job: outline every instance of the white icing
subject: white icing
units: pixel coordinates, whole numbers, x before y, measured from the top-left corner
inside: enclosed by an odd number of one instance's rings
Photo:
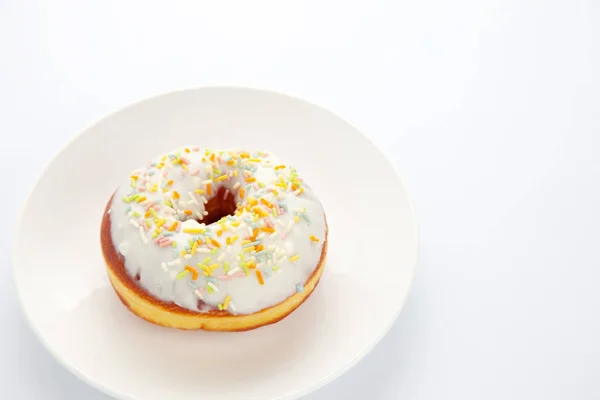
[[[112,241],[125,260],[125,268],[131,277],[140,276],[139,285],[155,297],[194,311],[205,311],[224,303],[229,294],[230,300],[227,310],[233,314],[249,314],[277,304],[299,291],[318,265],[326,232],[325,218],[321,204],[307,185],[299,179],[290,166],[275,170],[282,163],[274,156],[265,152],[249,153],[250,158],[239,158],[240,151],[210,151],[220,155],[213,164],[206,156],[207,150],[190,147],[178,149],[158,158],[146,167],[135,170],[132,174],[136,179],[123,184],[117,189],[111,207]],[[273,208],[258,204],[270,216],[256,220],[251,210],[225,220],[226,229],[219,237],[216,232],[223,227],[218,222],[207,226],[191,219],[206,215],[205,202],[213,196],[195,192],[205,189],[210,179],[214,197],[220,187],[225,187],[238,203],[246,206],[249,196],[259,201],[262,197],[270,204],[279,204],[289,211],[273,217]],[[267,227],[267,218],[275,233],[261,231],[256,238],[264,248],[260,253],[243,251],[242,240],[253,234],[252,228]],[[150,202],[154,202],[156,217],[150,216],[152,227],[146,227],[144,215]],[[254,258],[256,266],[246,276],[240,257],[242,253],[246,261]],[[198,272],[197,280],[192,280],[192,273],[181,274],[186,266],[193,266]],[[177,243],[175,248],[172,244],[161,247],[156,241],[163,236]],[[208,266],[219,264],[207,278],[198,263]],[[195,254],[191,255],[190,241],[199,238],[204,243],[197,246]],[[154,241],[152,235],[161,219],[166,220],[160,229],[161,233]],[[219,242],[219,248],[206,244],[207,234]],[[183,229],[205,229],[205,233],[185,233]],[[169,228],[179,219],[178,231],[170,232]],[[263,273],[264,285],[260,284],[255,271]],[[231,245],[226,244],[226,240],[237,235],[238,239]],[[213,179],[226,174],[228,179],[217,182]],[[183,159],[187,169],[177,162],[178,156]],[[256,182],[246,183],[245,178],[256,178]],[[282,185],[280,178],[284,180],[285,190],[275,184]],[[229,264],[229,272],[224,271],[225,263]],[[234,165],[225,164],[230,159],[234,160]],[[141,196],[147,197],[143,202],[137,202]],[[244,199],[240,195],[240,187],[244,190]],[[198,310],[198,299],[204,302]],[[232,225],[236,221],[241,221],[238,227]],[[170,201],[172,206],[165,205],[165,200]],[[318,242],[311,240],[311,236],[318,238]],[[290,262],[298,254],[300,259]],[[278,191],[277,197],[270,189]],[[176,191],[180,199],[174,199]],[[239,176],[233,176],[235,169]],[[186,254],[181,254],[187,247]]]

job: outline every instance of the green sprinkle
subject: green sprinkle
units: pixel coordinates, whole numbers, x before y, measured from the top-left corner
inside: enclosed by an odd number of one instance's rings
[[[206,257],[203,262],[203,264],[209,264],[211,260],[211,259],[210,257]]]
[[[279,267],[277,265],[273,265],[272,268],[273,271],[275,271],[279,270]]]
[[[229,270],[229,262],[224,262],[223,268],[225,273],[227,273]]]
[[[211,252],[211,254],[213,254],[217,252],[218,250],[219,249],[215,247]]]
[[[213,294],[214,292],[214,291],[211,286],[207,286],[207,290],[209,294]]]
[[[151,227],[152,225],[152,220],[150,218],[146,218],[145,220],[147,225],[149,226],[147,227]]]
[[[177,246],[177,241],[173,241],[172,246],[174,248],[178,247]]]
[[[126,196],[123,196],[122,200],[126,203],[129,203],[133,200],[128,199],[130,198]]]
[[[243,263],[240,263],[240,265],[243,269],[246,275],[249,276],[250,274],[249,268],[248,268],[246,263],[245,262],[241,262]]]
[[[190,273],[189,272],[188,270],[185,270],[181,271],[178,275],[177,273],[176,279],[181,279],[186,276],[186,275]]]
[[[154,218],[158,218],[158,216],[156,212],[153,208],[150,208],[150,212],[153,216]]]
[[[259,181],[258,184],[259,187],[261,188],[265,188],[266,186],[265,184]]]
[[[133,212],[133,215],[138,218],[141,216],[139,212]]]
[[[218,304],[218,308],[219,310],[223,310],[223,304],[219,303]]]

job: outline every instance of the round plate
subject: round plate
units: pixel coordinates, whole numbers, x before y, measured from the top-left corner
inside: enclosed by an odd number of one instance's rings
[[[169,93],[131,105],[100,120],[69,143],[47,167],[33,189],[22,214],[14,250],[15,277],[23,309],[34,331],[52,354],[81,379],[112,396],[123,399],[149,400],[156,399],[292,399],[304,395],[341,375],[366,354],[389,329],[402,308],[410,286],[417,257],[417,222],[411,199],[391,164],[368,139],[339,117],[315,105],[288,96],[262,90],[228,87],[213,87]],[[121,179],[156,155],[187,143],[210,148],[257,148],[273,152],[288,163],[295,166],[321,199],[330,227],[327,265],[319,287],[301,307],[281,322],[246,333],[189,332],[155,326],[134,316],[120,303],[108,281],[100,248],[99,229],[104,206]]]

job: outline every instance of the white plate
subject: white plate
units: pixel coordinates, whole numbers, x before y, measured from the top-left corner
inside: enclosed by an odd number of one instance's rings
[[[226,87],[213,87],[169,93],[137,103],[102,119],[69,143],[46,168],[30,195],[21,218],[14,250],[15,279],[23,308],[34,331],[52,354],[80,378],[110,395],[123,399],[292,399],[304,395],[341,375],[359,360],[384,336],[398,315],[407,296],[417,258],[417,222],[411,199],[393,167],[373,144],[348,123],[320,107],[281,94],[253,89]],[[158,154],[189,143],[211,148],[261,148],[275,153],[288,163],[295,165],[323,202],[330,227],[327,267],[318,288],[303,306],[279,323],[244,333],[185,332],[155,326],[136,317],[121,305],[108,282],[99,243],[99,229],[103,208],[116,186],[131,170]]]

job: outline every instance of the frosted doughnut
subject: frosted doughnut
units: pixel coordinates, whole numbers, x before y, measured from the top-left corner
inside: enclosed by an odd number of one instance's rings
[[[125,183],[118,187],[106,206],[101,229],[101,243],[110,281],[121,300],[133,313],[156,324],[184,329],[229,330],[247,330],[278,321],[293,311],[312,293],[323,272],[327,250],[327,226],[323,209],[317,197],[292,168],[265,151],[251,152],[236,150],[211,150],[194,147],[184,147],[159,157],[144,167],[133,171]]]

